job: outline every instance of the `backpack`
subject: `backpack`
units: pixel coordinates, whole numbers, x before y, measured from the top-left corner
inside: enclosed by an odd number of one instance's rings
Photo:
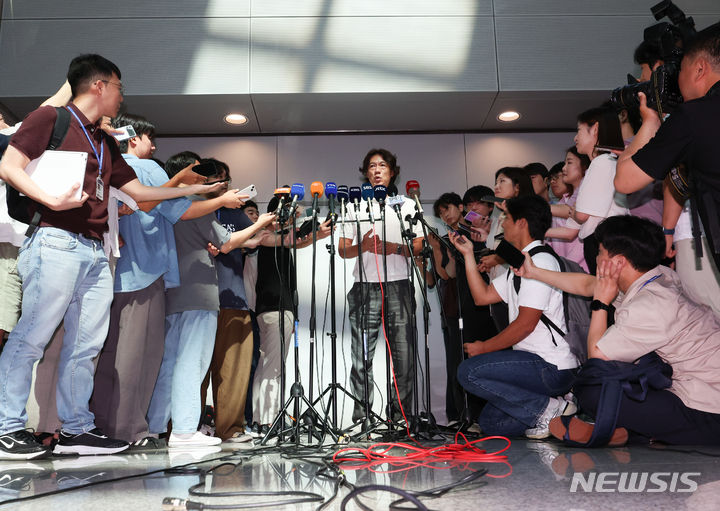
[[[30,198],[22,194],[16,189],[6,183],[6,198],[8,213],[11,218],[28,225],[26,236],[31,236],[39,224],[41,217],[41,211],[43,206]],[[68,131],[70,123],[70,112],[64,107],[56,107],[57,115],[50,140],[46,150],[56,150],[62,143]]]
[[[590,322],[590,308],[591,298],[568,293],[563,291],[563,306],[565,321],[569,332],[564,332],[543,313],[539,320],[549,329],[553,342],[557,346],[553,330],[567,342],[571,351],[581,364],[587,362],[587,339]],[[586,273],[578,263],[557,255],[552,248],[546,245],[540,245],[529,250],[530,256],[543,252],[548,253],[556,259],[560,267],[560,272]],[[521,282],[521,277],[513,276],[513,284],[516,292],[519,293]]]
[[[623,395],[637,402],[645,401],[649,389],[662,390],[671,387],[673,370],[671,366],[662,360],[656,352],[650,352],[633,363],[593,358],[587,361],[579,370],[574,387],[600,386],[599,398],[595,415],[595,425],[590,439],[585,444],[570,440],[567,431],[563,441],[568,445],[579,447],[601,447],[607,445],[615,429]]]

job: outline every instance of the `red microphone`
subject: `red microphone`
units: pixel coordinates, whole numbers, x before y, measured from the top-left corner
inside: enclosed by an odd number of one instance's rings
[[[423,210],[421,204],[419,200],[420,192],[420,186],[417,180],[409,180],[406,184],[406,194],[409,196],[414,198],[416,205],[416,210],[422,214]]]

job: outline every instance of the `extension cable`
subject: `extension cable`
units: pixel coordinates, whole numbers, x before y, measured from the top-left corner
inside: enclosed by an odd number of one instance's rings
[[[162,503],[162,507],[163,511],[174,511],[197,510],[201,510],[205,508],[202,503],[180,498],[172,497],[165,497]]]

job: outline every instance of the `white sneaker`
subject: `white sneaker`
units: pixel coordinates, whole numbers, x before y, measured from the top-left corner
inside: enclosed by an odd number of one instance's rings
[[[551,436],[549,424],[552,419],[559,416],[565,416],[574,415],[577,411],[577,405],[572,401],[568,401],[561,397],[550,397],[548,406],[539,418],[535,426],[525,431],[525,437],[533,439],[544,439]]]
[[[198,431],[191,435],[183,435],[172,433],[170,435],[168,443],[168,447],[202,447],[218,445],[223,441],[220,438],[207,436]]]
[[[245,433],[239,432],[235,432],[232,437],[226,440],[226,442],[237,443],[243,443],[250,442],[253,440],[253,436],[250,435]]]

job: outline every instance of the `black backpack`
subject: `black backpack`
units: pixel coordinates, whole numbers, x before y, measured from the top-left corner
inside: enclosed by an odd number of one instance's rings
[[[557,347],[553,330],[567,342],[571,351],[581,364],[587,360],[587,339],[590,321],[590,310],[591,298],[568,293],[563,291],[563,305],[565,320],[568,332],[562,330],[544,314],[539,319],[550,331],[553,342]],[[543,252],[551,254],[558,262],[561,272],[586,273],[578,263],[557,255],[551,247],[546,245],[542,245],[532,248],[529,252],[530,256]],[[514,275],[513,284],[516,292],[519,293],[522,278]]]
[[[30,198],[22,194],[16,189],[6,183],[6,198],[8,213],[10,217],[29,226],[26,232],[26,236],[31,236],[39,224],[41,219],[43,206]],[[56,107],[57,116],[47,150],[56,150],[62,143],[68,131],[70,123],[70,112],[64,107]]]

